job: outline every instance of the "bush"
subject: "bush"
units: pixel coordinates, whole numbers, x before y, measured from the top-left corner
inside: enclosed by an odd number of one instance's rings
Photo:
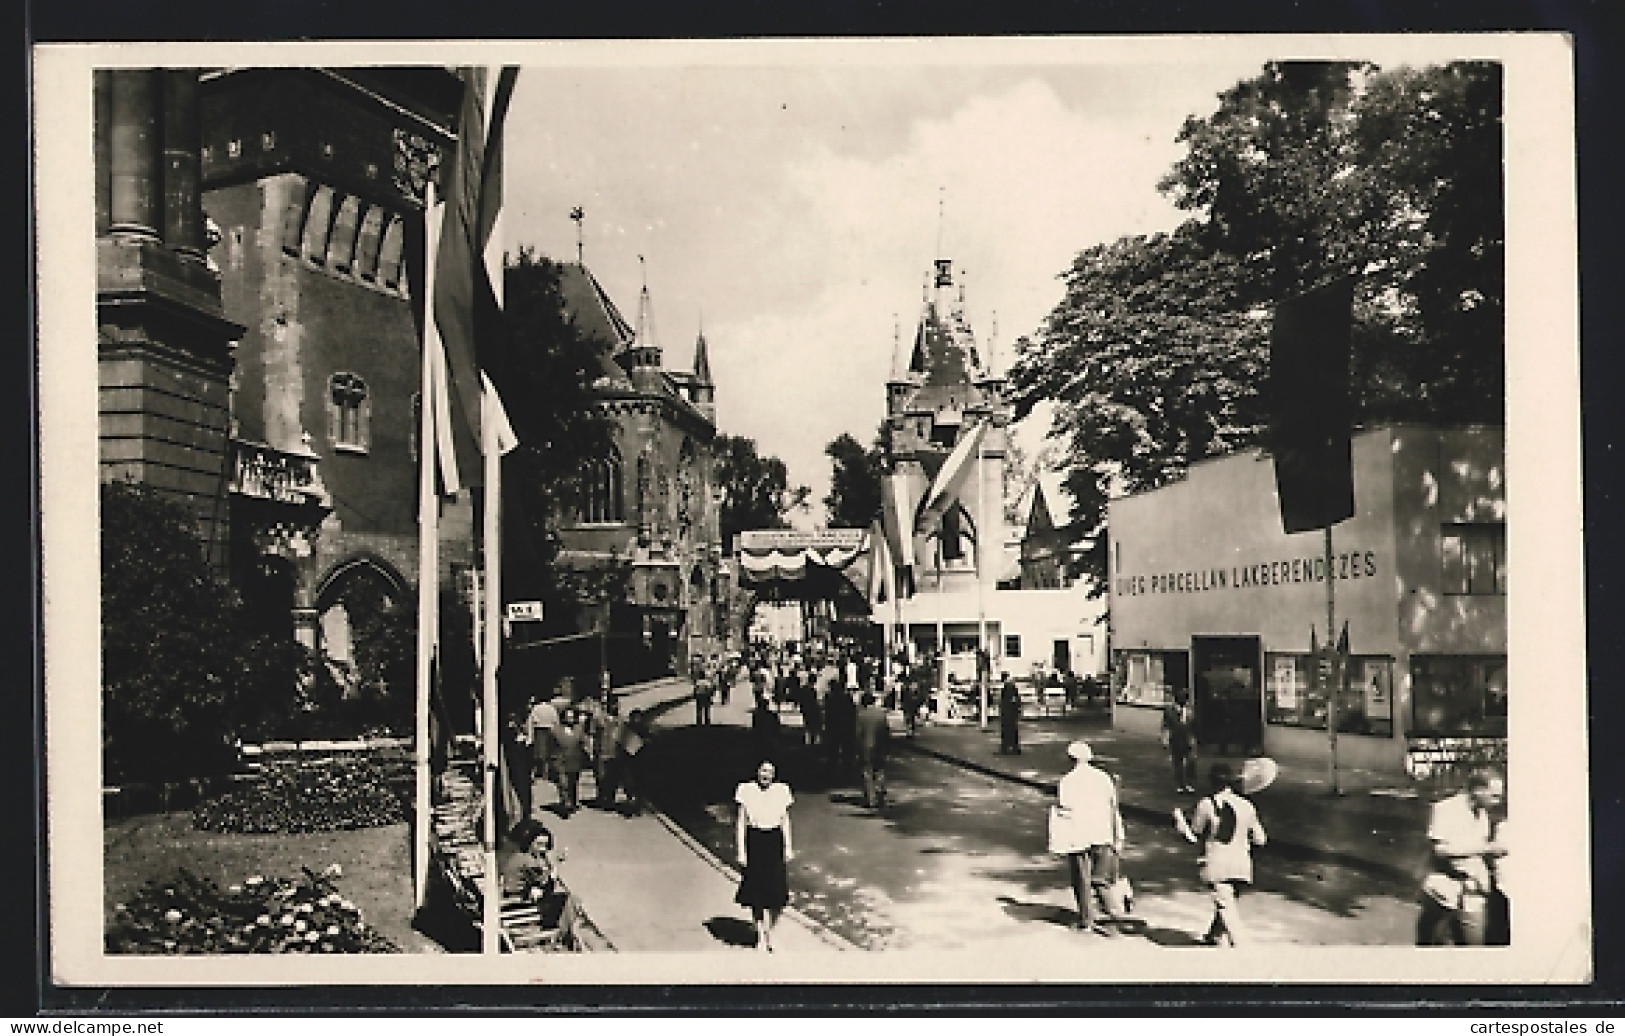
[[[359,909],[339,894],[334,880],[342,875],[336,864],[318,875],[306,867],[298,880],[254,878],[223,891],[212,882],[181,868],[170,882],[149,881],[128,904],[119,904],[105,939],[108,954],[350,953],[400,953],[399,947],[364,923]]]
[[[293,760],[268,763],[261,779],[198,805],[193,812],[194,826],[202,830],[232,833],[302,833],[377,827],[405,821],[408,783],[395,779],[392,769],[372,758],[329,758],[311,762]]]

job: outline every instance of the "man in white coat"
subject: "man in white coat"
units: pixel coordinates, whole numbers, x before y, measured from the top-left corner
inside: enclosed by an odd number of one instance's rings
[[[1092,749],[1081,739],[1068,745],[1067,753],[1074,761],[1074,768],[1060,780],[1057,790],[1057,806],[1052,816],[1050,836],[1051,851],[1067,855],[1069,875],[1078,910],[1077,929],[1100,935],[1113,934],[1099,923],[1094,912],[1094,894],[1099,891],[1110,920],[1121,920],[1125,910],[1116,891],[1119,874],[1119,854],[1123,845],[1124,827],[1119,809],[1116,783],[1111,775],[1091,765]]]

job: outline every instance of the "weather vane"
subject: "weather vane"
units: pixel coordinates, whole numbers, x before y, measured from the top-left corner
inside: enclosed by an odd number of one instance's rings
[[[578,205],[570,209],[569,218],[576,223],[576,240],[578,264],[583,262],[583,231],[584,211],[582,207]]]

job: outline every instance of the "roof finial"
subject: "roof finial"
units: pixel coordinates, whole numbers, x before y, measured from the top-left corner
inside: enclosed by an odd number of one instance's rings
[[[569,218],[576,223],[576,245],[578,265],[583,265],[583,231],[584,211],[582,207],[578,205],[572,208],[569,214]]]
[[[991,326],[987,354],[987,367],[990,377],[997,377],[996,351],[998,342],[998,315],[995,308],[991,314]]]
[[[939,197],[937,235],[935,257],[940,258],[943,254],[943,229],[945,217],[945,186],[939,185]]]

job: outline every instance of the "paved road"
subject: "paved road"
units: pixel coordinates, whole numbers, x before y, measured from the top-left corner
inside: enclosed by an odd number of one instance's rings
[[[1095,939],[1069,930],[1075,916],[1062,862],[1045,851],[1045,794],[931,758],[899,752],[890,765],[892,800],[882,817],[863,808],[855,785],[829,782],[817,752],[797,744],[782,751],[781,771],[796,792],[794,818],[797,858],[791,866],[795,905],[861,947],[880,949],[958,949],[997,946],[1005,941],[1070,943]],[[1265,859],[1260,862],[1256,888],[1243,901],[1257,942],[1271,944],[1409,944],[1414,930],[1414,891],[1410,886],[1331,865]],[[737,696],[713,727],[694,728],[691,709],[668,713],[661,736],[650,747],[651,784],[660,808],[721,857],[732,860],[732,790],[753,769],[751,741]],[[1131,822],[1124,863],[1137,891],[1137,924],[1114,940],[1194,947],[1210,916],[1207,898],[1194,881],[1194,850],[1167,827]]]

